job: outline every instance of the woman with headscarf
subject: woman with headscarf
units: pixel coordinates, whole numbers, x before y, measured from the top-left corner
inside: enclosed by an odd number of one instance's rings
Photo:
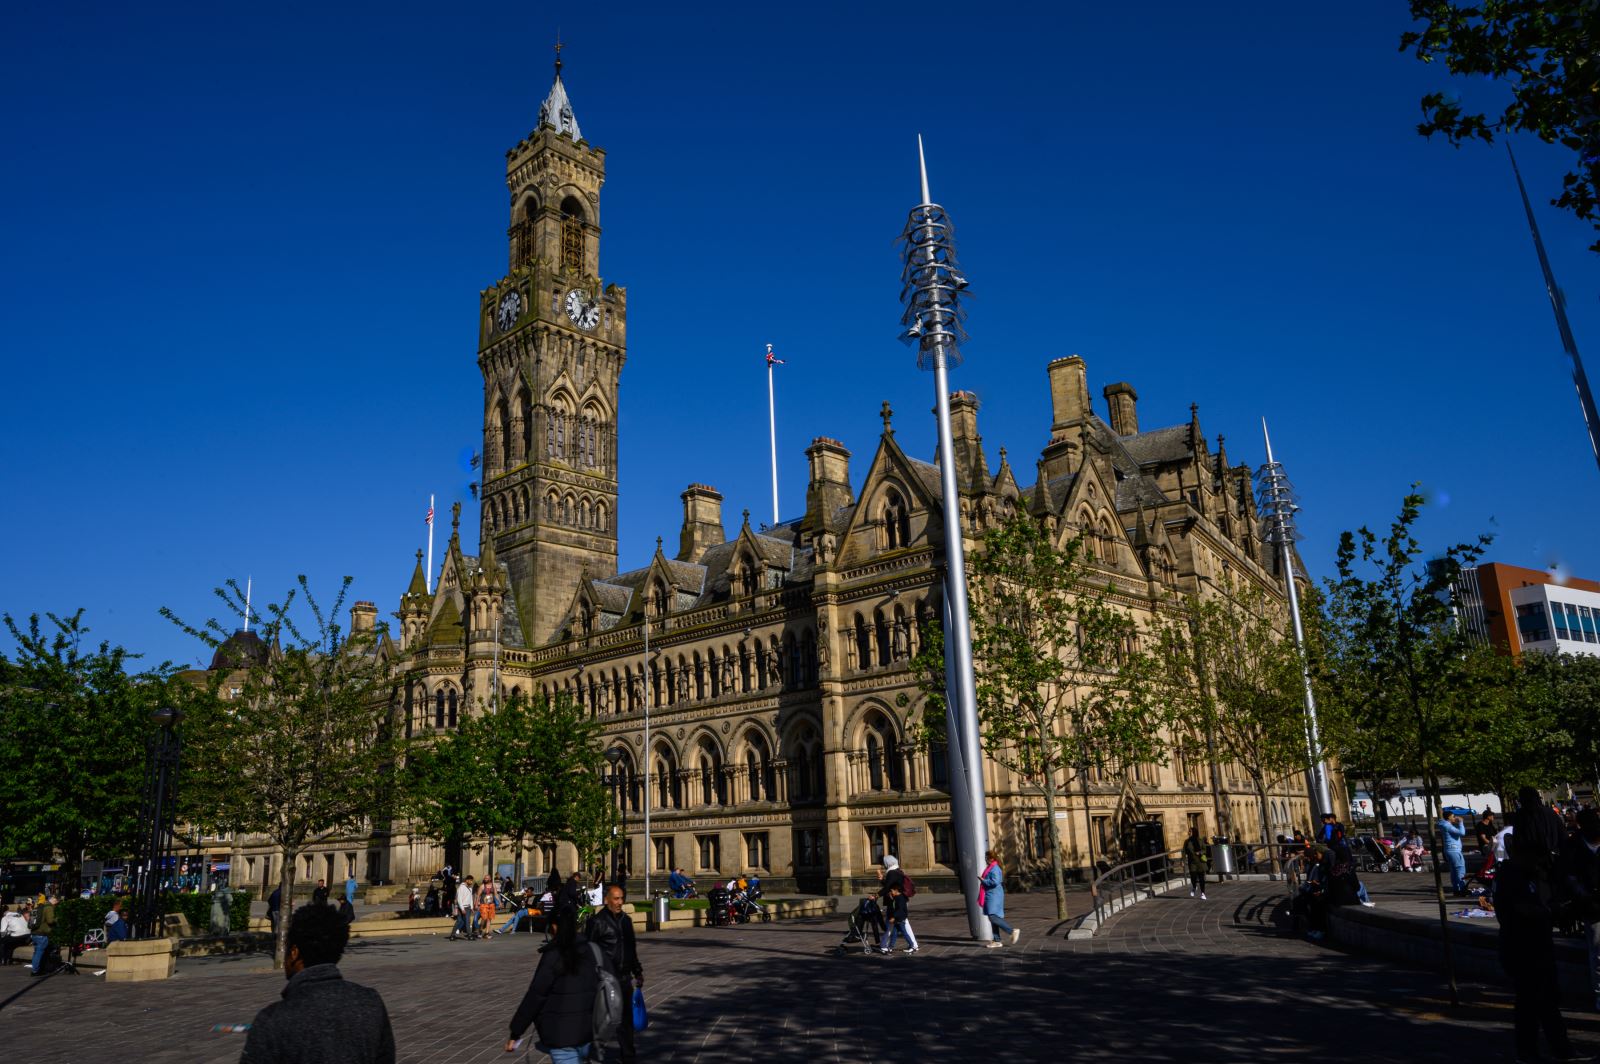
[[[896,912],[896,898],[902,899],[899,906],[903,910],[911,895],[906,888],[909,878],[901,868],[897,857],[889,853],[883,857],[879,875],[881,883],[879,898],[884,914]],[[881,952],[889,953],[896,928],[909,942],[909,952],[915,953],[920,949],[906,914],[902,920],[890,923],[881,946]]]

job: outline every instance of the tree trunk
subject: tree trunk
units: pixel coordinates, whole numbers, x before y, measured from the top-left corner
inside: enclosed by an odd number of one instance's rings
[[[1258,810],[1261,834],[1261,840],[1269,854],[1270,867],[1274,875],[1279,874],[1278,847],[1270,844],[1274,841],[1270,837],[1270,828],[1267,811],[1268,801],[1267,788],[1264,775],[1252,775],[1258,799]]]
[[[1048,821],[1048,832],[1058,921],[1067,919],[1066,889],[1060,834],[1056,826],[1056,805],[1058,789],[1054,777],[1054,765],[1049,765],[1045,774],[1046,781],[1042,788]]]
[[[1088,874],[1091,884],[1098,874],[1095,856],[1096,852],[1094,834],[1094,829],[1088,785],[1087,767],[1079,769],[1080,788],[1084,811],[1088,862]]]
[[[1438,789],[1424,744],[1420,763],[1425,793],[1425,804],[1428,811],[1430,846],[1434,856],[1433,868],[1445,971],[1448,983],[1452,1007],[1460,1004],[1455,971],[1447,906],[1442,883],[1442,865],[1443,857],[1442,838],[1437,826],[1438,820],[1442,813],[1437,803]]]
[[[292,896],[295,879],[295,866],[300,850],[284,847],[279,879],[280,901],[279,917],[275,935],[274,954],[274,967],[281,970],[286,962],[287,930],[294,908]]]

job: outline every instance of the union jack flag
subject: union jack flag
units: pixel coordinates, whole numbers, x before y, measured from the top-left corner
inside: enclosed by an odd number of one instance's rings
[[[773,345],[768,344],[766,353],[765,360],[768,365],[781,364],[785,364],[783,360],[776,358],[773,352]]]
[[[434,514],[434,508],[430,505],[427,511],[425,523],[429,525],[433,524]]]

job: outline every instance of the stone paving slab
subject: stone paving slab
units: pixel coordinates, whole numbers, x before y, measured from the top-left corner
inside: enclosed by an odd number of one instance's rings
[[[1205,903],[1179,893],[1147,900],[1112,919],[1095,939],[1069,942],[1047,895],[1016,895],[1011,915],[1024,934],[1019,946],[985,951],[966,941],[964,920],[950,900],[925,895],[913,901],[913,923],[923,947],[916,955],[839,954],[843,917],[644,936],[640,942],[653,1024],[639,1038],[642,1061],[838,1061],[1228,1061],[1330,1053],[1363,1060],[1498,1060],[1510,1046],[1508,997],[1496,987],[1467,985],[1464,1008],[1450,1008],[1437,975],[1343,954],[1280,934],[1273,920],[1283,889],[1273,882],[1214,885]],[[160,984],[110,985],[90,975],[45,979],[0,1014],[7,1057],[38,1064],[103,1056],[153,1064],[237,1061],[244,1035],[211,1033],[213,1025],[246,1022],[278,993],[282,980],[260,958],[182,960],[176,978]],[[353,945],[343,966],[348,977],[379,989],[391,1011],[402,1063],[429,1064],[538,1063],[543,1055],[502,1053],[507,1022],[532,972],[539,935],[450,944],[439,938],[367,940]],[[1594,1016],[1573,1016],[1575,1036],[1589,1046],[1600,1042]],[[21,969],[0,969],[0,997],[28,983]],[[1076,913],[1087,899],[1073,895]]]

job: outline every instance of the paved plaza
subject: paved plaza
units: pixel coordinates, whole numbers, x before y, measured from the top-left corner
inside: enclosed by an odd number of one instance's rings
[[[1013,895],[1012,917],[1024,933],[1020,946],[986,951],[968,943],[953,899],[924,895],[915,901],[913,922],[923,945],[918,955],[838,955],[842,917],[641,936],[652,1022],[638,1043],[645,1061],[986,1061],[1227,1061],[1292,1058],[1312,1050],[1356,1060],[1510,1060],[1510,998],[1498,988],[1466,984],[1461,1008],[1450,1007],[1439,975],[1353,956],[1287,937],[1272,922],[1281,887],[1269,882],[1213,885],[1209,902],[1190,901],[1185,892],[1145,901],[1112,919],[1095,939],[1067,942],[1047,894]],[[0,1013],[6,1056],[34,1064],[95,1059],[202,1064],[237,1060],[244,1035],[212,1032],[213,1025],[245,1023],[278,993],[282,980],[259,957],[182,960],[177,977],[164,983],[109,985],[93,976],[51,977]],[[380,989],[390,1008],[402,1063],[441,1064],[511,1060],[502,1050],[508,1021],[532,971],[539,935],[451,944],[440,938],[362,940],[352,946],[342,967],[348,977]],[[1568,1013],[1577,1040],[1591,1050],[1600,1043],[1600,1019]],[[0,970],[0,995],[27,984],[22,968]]]

